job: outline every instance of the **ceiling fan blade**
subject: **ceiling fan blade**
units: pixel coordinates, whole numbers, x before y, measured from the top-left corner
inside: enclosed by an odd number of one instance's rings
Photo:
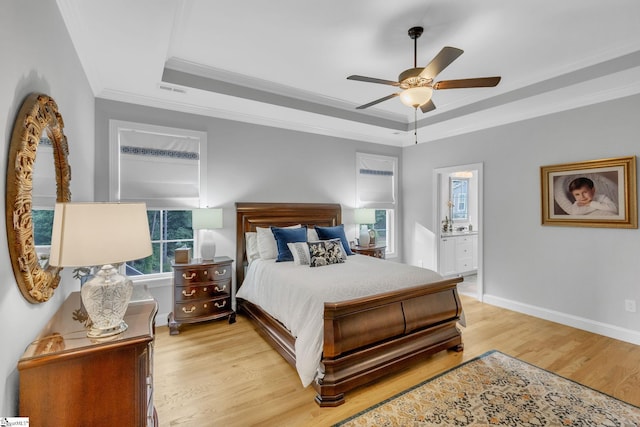
[[[360,106],[356,107],[356,109],[364,109],[393,98],[399,95],[399,93],[395,93],[376,100]]]
[[[399,86],[399,82],[369,77],[357,75],[352,75],[347,77],[347,79],[352,80],[367,82],[374,83],[390,85],[395,86]]]
[[[423,113],[427,113],[428,112],[436,109],[435,105],[432,100],[427,101],[427,102],[420,106],[420,108]]]
[[[501,77],[498,76],[494,77],[476,78],[453,80],[446,80],[437,82],[433,85],[433,89],[439,90],[446,89],[468,88],[481,87],[494,87],[501,81]]]
[[[446,46],[441,50],[423,70],[420,74],[420,77],[427,78],[434,78],[447,67],[465,51],[457,48]]]

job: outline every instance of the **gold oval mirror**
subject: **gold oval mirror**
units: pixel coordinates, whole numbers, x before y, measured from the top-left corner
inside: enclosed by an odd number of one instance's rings
[[[51,266],[46,263],[41,264],[36,250],[32,215],[33,199],[33,175],[38,146],[43,135],[47,136],[53,148],[53,152],[56,186],[56,202],[70,202],[70,168],[68,162],[68,143],[63,131],[64,124],[55,102],[51,97],[43,94],[32,94],[24,102],[18,114],[13,130],[8,162],[6,185],[6,218],[7,238],[14,274],[20,290],[25,298],[32,303],[44,302],[50,299],[59,283],[61,268]]]

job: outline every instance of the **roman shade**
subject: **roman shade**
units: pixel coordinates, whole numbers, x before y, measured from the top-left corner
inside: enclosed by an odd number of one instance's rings
[[[395,209],[397,186],[397,158],[393,157],[384,156],[361,153],[357,153],[356,159],[357,165],[357,203],[358,207],[364,207],[382,209]]]
[[[110,198],[114,201],[144,201],[149,208],[196,208],[207,203],[201,199],[207,194],[204,190],[206,159],[206,133],[159,127],[140,124],[124,124],[120,123],[114,130],[116,139],[112,152],[114,164],[111,168],[112,189]]]

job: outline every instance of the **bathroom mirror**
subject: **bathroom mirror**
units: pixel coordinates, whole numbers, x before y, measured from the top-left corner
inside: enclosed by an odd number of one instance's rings
[[[52,166],[55,172],[55,202],[70,202],[70,180],[71,174],[68,162],[68,143],[63,131],[64,123],[54,100],[49,96],[42,94],[31,94],[24,102],[18,114],[14,125],[8,159],[6,186],[6,217],[7,239],[14,274],[19,288],[25,298],[32,303],[41,303],[50,299],[59,283],[61,268],[50,266],[46,260],[41,260],[36,250],[32,212],[35,166],[38,160],[51,162],[51,156],[38,158],[37,153],[41,140],[51,144],[54,165],[42,165],[48,169]]]

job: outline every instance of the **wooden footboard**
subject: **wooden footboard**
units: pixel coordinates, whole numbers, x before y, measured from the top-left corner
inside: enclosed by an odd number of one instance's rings
[[[339,303],[325,303],[324,316],[324,341],[322,361],[325,376],[312,384],[318,393],[315,399],[320,406],[337,406],[344,403],[344,392],[406,367],[427,356],[446,349],[462,350],[461,334],[456,325],[463,310],[455,287],[463,278],[454,278],[422,286]],[[259,307],[247,301],[238,300],[239,311],[255,322],[258,332],[295,368],[295,340],[284,326],[272,318]]]
[[[453,278],[432,284],[339,303],[326,303],[324,314],[324,342],[322,362],[325,377],[313,384],[317,392],[316,401],[320,406],[336,406],[344,403],[344,392],[395,371],[402,369],[426,356],[449,348],[462,349],[461,335],[456,325],[463,310],[455,286],[462,278]]]

